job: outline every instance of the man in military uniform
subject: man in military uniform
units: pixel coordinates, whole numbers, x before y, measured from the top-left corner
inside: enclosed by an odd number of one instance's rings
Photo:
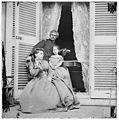
[[[49,39],[43,40],[36,44],[33,48],[30,54],[32,54],[33,53],[35,49],[39,48],[43,48],[44,50],[44,59],[48,61],[52,54],[53,54],[52,49],[55,44],[55,40],[59,37],[59,33],[55,30],[53,30],[50,32],[50,36],[49,34],[50,38]]]

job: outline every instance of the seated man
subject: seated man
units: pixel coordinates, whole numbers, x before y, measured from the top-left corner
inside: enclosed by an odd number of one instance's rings
[[[52,49],[55,44],[55,40],[58,38],[59,34],[56,30],[52,30],[50,33],[49,37],[51,38],[44,40],[43,40],[36,44],[33,48],[30,54],[32,54],[36,48],[43,48],[44,50],[44,59],[48,61],[51,56],[53,53],[52,54]]]

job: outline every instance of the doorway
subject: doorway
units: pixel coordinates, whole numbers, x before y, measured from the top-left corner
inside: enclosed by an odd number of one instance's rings
[[[62,8],[60,22],[58,30],[59,34],[59,38],[56,40],[56,44],[62,48],[66,48],[70,50],[71,52],[65,55],[67,56],[64,56],[64,60],[67,61],[75,61],[77,60],[75,52],[74,44],[73,33],[73,23],[72,19],[71,4],[73,3],[69,2],[66,2],[68,3],[62,3]],[[80,62],[78,67],[76,66],[72,66],[68,67],[71,79],[73,90],[76,92],[85,92],[84,81],[83,83],[82,68],[81,64]]]
[[[72,24],[72,18],[71,7],[71,3],[69,2],[65,3],[62,3],[62,8],[60,22],[58,30],[59,34],[59,37],[57,41],[56,39],[56,45],[57,43],[60,47],[61,48],[66,48],[70,50],[71,52],[64,57],[64,60],[77,60],[76,57],[75,51],[74,48],[73,32],[72,29],[73,25]]]

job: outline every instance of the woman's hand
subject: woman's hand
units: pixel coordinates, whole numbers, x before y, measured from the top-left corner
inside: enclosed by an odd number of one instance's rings
[[[49,61],[49,64],[52,70],[55,70],[55,66],[52,65],[51,61]]]
[[[38,66],[39,62],[37,61],[35,61],[34,66],[34,68],[39,68],[39,64]]]
[[[37,68],[41,69],[42,68],[40,64],[40,60],[37,58],[36,58],[34,63],[34,67]]]
[[[50,67],[53,69],[51,70],[55,70],[56,69],[55,66]]]
[[[51,82],[52,78],[50,77],[48,77],[47,80]]]

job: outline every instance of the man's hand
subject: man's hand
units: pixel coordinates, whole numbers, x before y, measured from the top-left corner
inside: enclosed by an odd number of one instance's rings
[[[63,49],[62,49],[58,52],[63,56],[67,55],[66,54],[71,52],[69,49],[65,48]]]

